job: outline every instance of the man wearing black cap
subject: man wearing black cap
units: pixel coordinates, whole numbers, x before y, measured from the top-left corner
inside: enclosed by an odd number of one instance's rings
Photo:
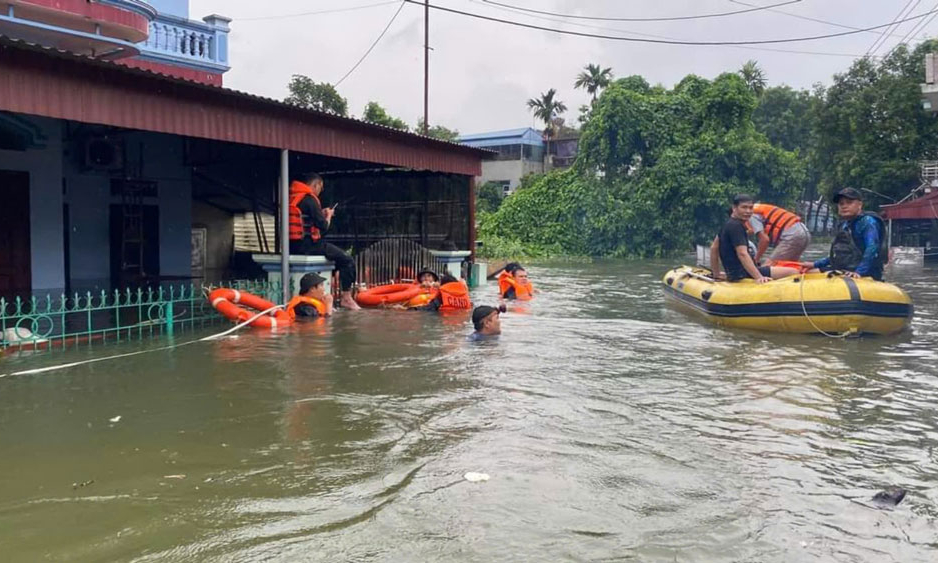
[[[291,301],[290,308],[298,317],[321,317],[330,316],[333,312],[333,296],[325,292],[325,278],[315,273],[307,273],[300,280],[299,295]]]
[[[837,206],[839,215],[842,221],[831,247],[830,255],[809,265],[822,271],[839,270],[846,272],[847,276],[856,278],[869,276],[881,281],[883,277],[883,267],[889,251],[885,246],[885,224],[877,214],[863,211],[862,195],[858,190],[849,187],[839,190],[832,199]]]
[[[475,330],[470,337],[471,340],[483,340],[493,338],[501,333],[500,324],[500,313],[505,311],[504,305],[498,308],[484,305],[475,308],[472,314],[472,320]]]

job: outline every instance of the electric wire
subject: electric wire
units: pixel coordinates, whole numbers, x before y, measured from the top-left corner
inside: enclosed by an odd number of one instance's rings
[[[385,27],[368,49],[360,59],[349,70],[342,78],[335,82],[333,86],[337,87],[359,67],[369,55],[388,31],[406,4],[406,0],[403,0],[400,5]]]
[[[484,3],[537,14],[573,19],[600,21],[645,22],[660,22],[694,20],[701,19],[724,17],[760,11],[801,2],[803,0],[789,0],[765,6],[752,7],[744,10],[696,15],[667,17],[635,18],[589,16],[570,14],[565,14],[539,10],[504,3],[493,0],[482,0]]]
[[[863,30],[857,27],[845,24],[822,19],[777,9],[767,9],[767,11],[778,14],[805,21],[809,21],[843,29],[858,30],[870,34],[876,34],[876,31]],[[739,0],[728,0],[729,2],[740,5],[751,7],[757,7],[757,5]],[[890,33],[889,36],[898,37],[897,33]]]
[[[553,28],[498,18],[431,4],[430,7],[436,10],[492,22],[566,35],[628,42],[693,46],[742,46],[793,43],[835,38],[853,35],[867,31],[880,29],[891,26],[896,23],[902,23],[919,20],[932,15],[935,11],[928,12],[889,23],[843,32],[811,36],[775,39],[732,41],[700,41],[653,39],[593,34]],[[403,2],[422,6],[425,4],[417,0],[403,0]]]
[[[613,28],[566,21],[554,18],[523,13],[517,11],[511,8],[505,8],[493,5],[487,5],[488,8],[519,14],[529,18],[583,28],[604,31],[612,31],[622,33],[628,33],[644,37],[649,37],[665,39],[675,39],[674,37],[633,31],[620,28]],[[809,50],[782,49],[767,47],[753,47],[733,46],[732,48],[741,49],[747,51],[758,51],[819,56],[845,57],[855,59],[863,57],[864,55],[848,53],[838,53]],[[468,0],[483,5],[484,0]]]
[[[355,11],[377,7],[394,4],[399,0],[390,0],[377,3],[341,8],[286,14],[241,18],[235,18],[237,22],[273,20],[328,14]]]
[[[871,55],[875,53],[883,43],[887,34],[889,32],[896,20],[900,19],[904,14],[911,13],[911,10],[908,10],[909,6],[912,5],[913,0],[908,0],[907,4],[900,11],[894,19],[892,24],[883,30],[883,31],[873,44],[867,49],[866,55]],[[915,0],[915,5],[911,7],[913,11],[922,0]]]
[[[889,57],[901,45],[907,44],[908,40],[915,35],[922,31],[934,20],[938,13],[927,19],[921,21],[910,29],[908,33],[899,40],[884,56],[884,58]],[[933,7],[933,10],[938,9],[938,1]]]

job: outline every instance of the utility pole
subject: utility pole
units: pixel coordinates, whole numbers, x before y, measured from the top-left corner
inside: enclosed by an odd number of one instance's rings
[[[425,57],[424,90],[424,104],[423,135],[428,135],[428,115],[429,83],[429,53],[430,49],[429,44],[429,0],[425,0]]]

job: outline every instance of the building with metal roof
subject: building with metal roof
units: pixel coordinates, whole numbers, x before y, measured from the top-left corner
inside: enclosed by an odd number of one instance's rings
[[[469,146],[489,149],[495,153],[492,157],[483,162],[481,173],[477,179],[479,183],[493,182],[502,186],[504,193],[509,194],[516,190],[526,175],[545,173],[545,144],[541,132],[531,128],[513,129],[460,136],[459,141]]]
[[[487,150],[432,139],[321,112],[300,109],[278,101],[20,41],[0,37],[0,191],[6,202],[0,209],[0,295],[115,289],[176,279],[219,280],[237,272],[232,242],[233,216],[247,212],[280,216],[290,175],[309,171],[321,173],[327,181],[323,204],[342,203],[329,235],[340,247],[359,248],[386,237],[411,239],[429,248],[472,250],[474,238],[473,178],[480,175]],[[287,256],[280,223],[277,240],[268,241],[269,250]],[[196,253],[195,240],[206,247]]]

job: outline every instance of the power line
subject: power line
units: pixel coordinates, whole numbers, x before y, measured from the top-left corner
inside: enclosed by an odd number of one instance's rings
[[[368,56],[384,36],[403,9],[407,2],[403,0],[397,10],[391,18],[388,23],[379,35],[364,54],[344,76],[334,84],[334,87],[338,87],[345,79],[355,71]]]
[[[910,29],[902,39],[888,51],[884,57],[888,57],[901,45],[905,44],[910,37],[923,30],[934,20],[938,13],[927,19],[921,21]],[[933,10],[938,9],[938,1],[933,7]]]
[[[830,26],[843,29],[848,29],[876,35],[876,32],[866,30],[853,26],[831,21],[775,9],[767,9],[767,11],[806,21],[824,24]],[[740,5],[752,7],[758,7],[757,5],[739,0],[728,0],[729,2]],[[890,36],[898,37],[898,34],[889,33]]]
[[[237,22],[251,21],[273,20],[327,14],[356,11],[370,8],[388,5],[392,4],[396,4],[398,0],[390,0],[382,2],[349,7],[299,13],[243,18],[235,18]]]
[[[658,22],[692,20],[700,19],[724,17],[754,12],[787,5],[801,2],[803,0],[789,0],[765,6],[758,6],[747,9],[734,11],[686,16],[645,18],[601,17],[593,16],[586,16],[571,14],[564,14],[538,10],[503,3],[493,0],[481,0],[485,3],[527,12],[571,19],[602,21],[639,22]]]
[[[651,39],[593,34],[552,28],[497,18],[435,5],[430,5],[433,9],[478,19],[526,28],[566,35],[628,42],[694,46],[742,46],[802,42],[834,38],[853,35],[867,31],[875,30],[890,26],[896,23],[901,23],[918,20],[938,12],[934,11],[911,17],[898,21],[856,30],[830,34],[803,37],[761,40],[735,41],[691,41],[685,40]],[[423,5],[416,0],[404,0],[402,2]]]
[[[913,0],[909,0],[906,4],[894,19],[892,24],[883,30],[883,31],[873,44],[866,50],[866,55],[874,54],[884,42],[887,33],[895,22],[905,14],[910,13],[909,6],[912,5]],[[913,11],[921,1],[921,0],[917,0],[912,8]]]
[[[574,22],[570,22],[554,18],[523,13],[517,10],[493,5],[487,7],[521,15],[525,17],[530,18],[589,29],[627,33],[639,36],[666,39],[676,39],[673,37],[639,32],[617,28],[605,27]],[[826,56],[845,57],[855,59],[863,57],[863,55],[847,53],[837,53],[813,51],[785,49],[781,49],[766,47],[748,47],[734,46],[734,48],[750,51],[759,51],[809,55],[816,56]],[[484,0],[468,0],[483,5]]]

